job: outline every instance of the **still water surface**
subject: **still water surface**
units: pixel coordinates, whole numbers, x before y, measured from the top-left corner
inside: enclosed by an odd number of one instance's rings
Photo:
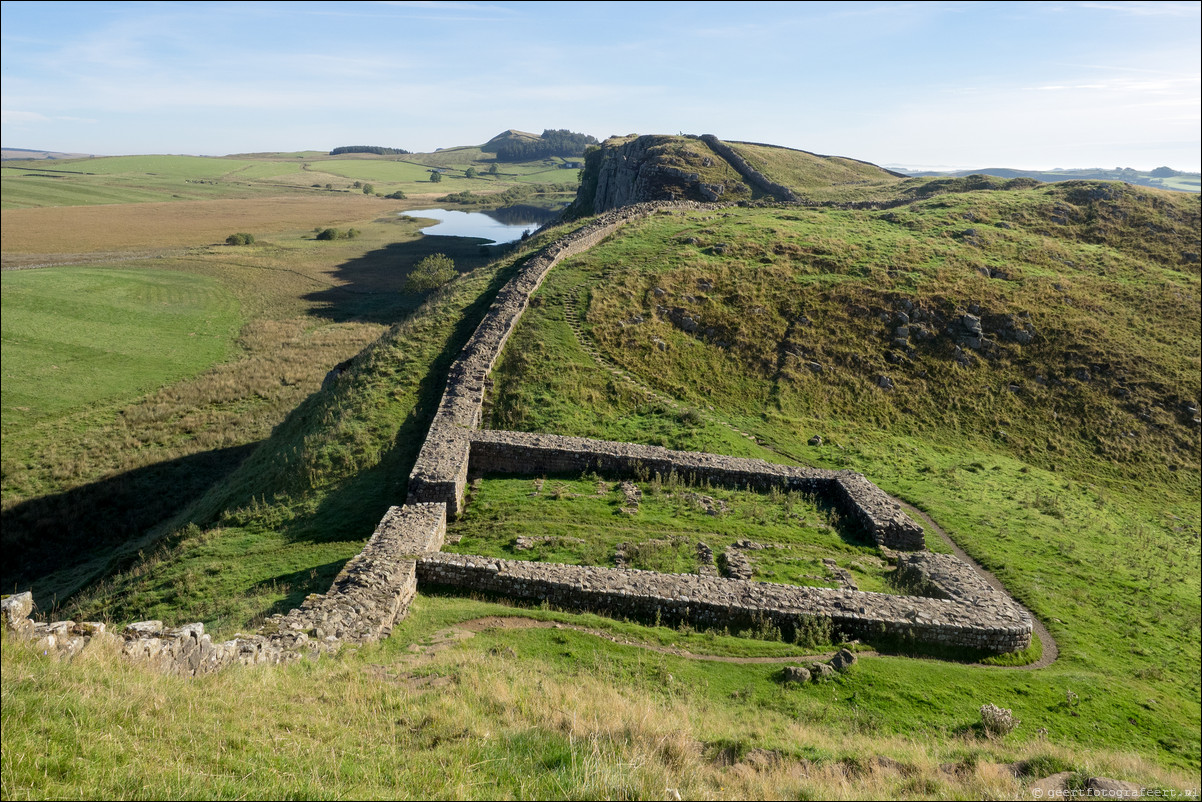
[[[403,216],[418,218],[430,218],[440,221],[436,224],[420,230],[423,234],[435,236],[456,236],[486,239],[491,244],[502,244],[517,241],[528,231],[533,234],[543,222],[554,217],[555,212],[529,207],[512,207],[507,209],[487,210],[479,212],[464,212],[438,208],[406,211]]]

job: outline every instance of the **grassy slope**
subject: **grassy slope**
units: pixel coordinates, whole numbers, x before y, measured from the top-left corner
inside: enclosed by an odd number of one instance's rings
[[[204,531],[191,527],[165,542],[156,553],[138,561],[70,602],[73,617],[101,616],[117,620],[152,615],[171,620],[198,619],[229,632],[268,614],[293,607],[308,593],[325,588],[344,561],[357,552],[386,508],[405,499],[405,481],[442,387],[441,373],[469,336],[501,278],[509,274],[514,257],[461,277],[356,358],[354,365],[331,389],[313,394],[273,431],[271,439],[178,520],[196,520],[211,527]]]
[[[1111,203],[1076,204],[1099,188],[1086,187],[944,195],[897,212],[749,211],[653,218],[579,258],[548,280],[539,303],[517,331],[497,373],[493,425],[708,449],[864,471],[882,486],[925,509],[1044,620],[1062,644],[1060,662],[1023,680],[1033,696],[1087,687],[1105,696],[1107,711],[1083,726],[1066,710],[1047,707],[1043,726],[1084,743],[1130,744],[1173,762],[1197,766],[1199,709],[1198,431],[1182,404],[1198,400],[1198,271],[1179,258],[1196,233],[1197,200],[1128,190]],[[994,355],[958,366],[946,325],[977,303],[985,316],[1031,313],[1038,335],[1029,346],[999,342]],[[588,329],[610,358],[659,391],[685,403],[685,413],[649,402],[602,371],[574,343],[559,299],[586,289]],[[902,302],[931,313],[927,325],[937,336],[896,349],[892,344]],[[951,684],[1015,703],[993,675],[962,669]],[[672,325],[656,306],[688,308],[701,321],[698,335]],[[897,664],[899,682],[922,685],[928,668],[920,664]],[[758,437],[761,444],[731,439],[723,419]],[[1007,271],[1009,279],[984,277],[987,264]],[[895,382],[891,393],[875,385],[881,374]],[[923,703],[939,707],[942,693],[934,689]],[[826,438],[821,448],[806,445],[813,433]]]
[[[755,169],[797,192],[800,196],[831,197],[847,197],[850,187],[885,186],[897,183],[900,179],[875,165],[846,158],[819,155],[791,149],[746,143],[727,143]]]
[[[5,586],[33,586],[40,603],[46,604],[102,568],[113,547],[172,516],[245,458],[247,451],[317,388],[328,370],[380,336],[385,324],[419,305],[423,296],[402,292],[408,269],[431,252],[449,252],[463,270],[487,261],[472,240],[420,236],[417,222],[389,217],[355,222],[363,233],[356,239],[317,243],[311,231],[279,231],[250,247],[213,246],[191,250],[179,256],[106,267],[99,271],[110,283],[121,277],[114,292],[131,295],[152,276],[166,275],[185,286],[199,282],[235,299],[246,321],[229,358],[185,381],[161,382],[146,396],[134,386],[97,404],[72,403],[52,417],[4,428],[4,545],[11,558],[4,563]],[[5,273],[5,373],[17,367],[10,358],[8,281],[35,283],[40,290],[53,290],[80,268]],[[36,392],[22,376],[5,376],[4,394]],[[150,298],[154,303],[130,310],[127,317],[136,321],[160,313],[162,298]],[[71,402],[53,382],[40,391]],[[63,328],[59,335],[78,334],[77,328]],[[194,360],[203,349],[185,354]]]
[[[151,674],[103,654],[63,664],[42,659],[27,646],[3,640],[3,747],[0,776],[5,798],[233,797],[534,799],[658,798],[676,788],[684,798],[1017,798],[1027,780],[1015,779],[1005,764],[1025,760],[1028,779],[1065,769],[1128,779],[1156,788],[1188,788],[1196,778],[1110,749],[1082,749],[1054,734],[1048,740],[986,739],[974,733],[979,693],[962,684],[955,668],[929,662],[921,685],[901,684],[888,658],[860,662],[855,674],[825,685],[789,688],[778,683],[778,665],[716,663],[651,652],[563,628],[485,630],[474,636],[456,623],[481,617],[516,614],[608,631],[620,640],[719,651],[736,639],[622,625],[597,617],[520,610],[464,599],[419,596],[409,617],[385,643],[335,658],[283,668],[235,670],[189,680]],[[1029,690],[1022,674],[1009,673],[1023,717],[1063,704],[1063,698]],[[893,720],[873,709],[876,694],[897,699],[914,725],[897,734]],[[922,701],[930,686],[960,683],[959,690],[936,707]],[[1088,722],[1098,701],[1083,698],[1080,707]]]

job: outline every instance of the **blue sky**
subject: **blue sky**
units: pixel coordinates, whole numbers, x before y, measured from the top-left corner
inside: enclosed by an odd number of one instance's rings
[[[1200,2],[1089,2],[621,3],[483,2],[153,2],[119,3],[3,2],[0,32],[4,146],[105,154],[148,153],[221,154],[375,144],[420,151],[484,141],[504,129],[568,128],[601,137],[630,133],[713,133],[723,138],[766,142],[893,165],[950,166],[1200,168],[1201,88]]]

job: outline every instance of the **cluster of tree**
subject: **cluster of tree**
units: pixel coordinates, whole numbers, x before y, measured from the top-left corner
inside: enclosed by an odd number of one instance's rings
[[[248,233],[240,232],[229,235],[225,241],[227,245],[236,246],[253,244],[255,241],[255,235]]]
[[[325,241],[343,239],[352,239],[356,237],[361,233],[358,229],[350,228],[345,231],[340,231],[333,228],[325,228],[316,232],[315,240]]]
[[[406,292],[426,292],[442,286],[454,278],[457,273],[453,260],[444,254],[439,253],[428,256],[421,260],[414,268],[409,275],[404,288]]]
[[[520,139],[514,138],[501,141],[492,146],[495,150],[497,160],[504,162],[519,162],[551,157],[568,157],[581,156],[587,146],[597,144],[598,140],[590,135],[572,132],[566,129],[546,129],[538,140]]]
[[[375,146],[364,146],[342,146],[332,149],[329,153],[330,156],[357,153],[367,153],[379,155],[407,155],[412,152],[404,149]]]
[[[383,196],[387,199],[398,199],[396,200],[405,199],[407,197],[403,191],[398,190]]]

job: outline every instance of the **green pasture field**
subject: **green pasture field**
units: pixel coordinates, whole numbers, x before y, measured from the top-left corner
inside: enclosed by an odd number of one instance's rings
[[[499,176],[484,175],[494,158],[476,148],[453,148],[433,154],[406,156],[327,157],[322,154],[251,154],[246,157],[210,157],[159,155],[111,157],[71,160],[6,162],[0,172],[1,208],[10,209],[35,207],[252,197],[289,192],[359,191],[352,182],[371,183],[376,193],[385,194],[400,190],[408,194],[447,194],[464,191],[497,192],[522,183],[577,183],[577,171],[554,168],[562,159],[500,165]],[[449,170],[437,184],[429,181],[431,165]],[[472,166],[482,175],[470,180],[461,174]]]
[[[876,548],[847,530],[834,511],[799,493],[764,494],[705,487],[690,487],[670,477],[636,483],[643,495],[636,513],[623,512],[624,496],[617,484],[601,479],[553,478],[535,480],[492,478],[473,486],[472,497],[462,517],[448,528],[448,534],[462,538],[445,551],[518,560],[613,567],[616,548],[625,543],[629,567],[671,573],[694,573],[701,567],[696,548],[700,541],[711,547],[716,558],[737,541],[750,540],[770,548],[744,551],[756,580],[819,587],[840,587],[821,561],[826,557],[851,573],[859,590],[900,593],[890,580],[892,573]],[[538,540],[532,549],[516,549],[515,542],[520,535]]]
[[[117,398],[128,398],[195,374],[229,355],[242,320],[237,300],[232,293],[211,277],[159,270],[128,270],[78,267],[44,271],[7,271],[2,274],[3,386],[2,425],[5,438],[31,424]]]

